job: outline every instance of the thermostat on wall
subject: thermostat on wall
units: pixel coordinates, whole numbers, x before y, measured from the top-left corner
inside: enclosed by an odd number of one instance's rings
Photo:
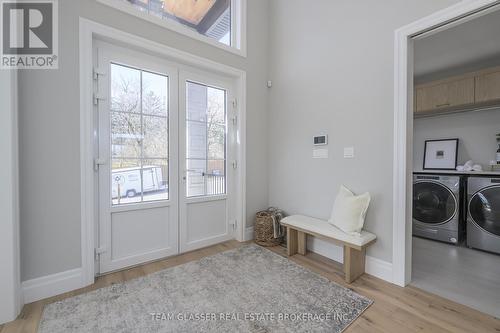
[[[328,143],[328,136],[326,135],[323,135],[319,136],[315,136],[314,139],[314,145],[318,146],[323,145],[327,145]]]

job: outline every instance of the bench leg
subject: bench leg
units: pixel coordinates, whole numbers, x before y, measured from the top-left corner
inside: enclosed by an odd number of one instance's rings
[[[298,231],[289,227],[287,227],[287,256],[291,256],[295,255],[298,251]]]
[[[307,250],[307,245],[306,243],[307,239],[307,235],[303,232],[299,231],[297,232],[298,242],[298,250],[297,250],[300,255],[305,255]]]
[[[364,273],[365,269],[365,253],[366,253],[365,249],[359,250],[354,249],[346,246],[344,246],[344,264],[345,280],[347,283],[351,283]]]

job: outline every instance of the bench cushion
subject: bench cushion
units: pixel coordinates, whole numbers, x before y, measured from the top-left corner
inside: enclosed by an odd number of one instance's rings
[[[292,215],[281,220],[281,223],[286,226],[294,227],[330,238],[361,247],[371,242],[376,239],[375,235],[366,231],[362,230],[359,236],[349,235],[326,221],[310,217],[299,215]]]

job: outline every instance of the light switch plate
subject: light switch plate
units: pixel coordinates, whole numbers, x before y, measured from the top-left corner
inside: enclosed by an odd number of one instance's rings
[[[328,158],[328,150],[326,149],[313,149],[313,158],[318,159],[324,159]]]
[[[344,150],[344,158],[354,158],[355,154],[354,156],[354,147],[345,147]]]

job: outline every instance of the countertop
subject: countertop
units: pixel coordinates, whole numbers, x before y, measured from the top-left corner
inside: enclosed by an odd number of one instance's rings
[[[426,174],[447,175],[457,175],[478,176],[500,176],[500,171],[467,171],[445,170],[414,170],[413,174]]]

